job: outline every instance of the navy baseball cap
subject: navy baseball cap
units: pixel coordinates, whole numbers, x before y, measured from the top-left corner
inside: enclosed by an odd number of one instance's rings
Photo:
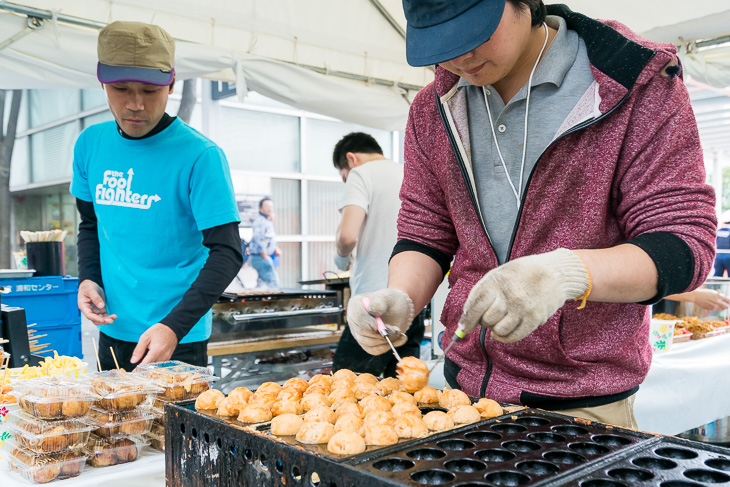
[[[436,64],[455,58],[467,53],[487,41],[492,35],[501,21],[506,0],[402,0],[407,23],[406,40],[406,50],[407,62],[413,66],[424,66]]]

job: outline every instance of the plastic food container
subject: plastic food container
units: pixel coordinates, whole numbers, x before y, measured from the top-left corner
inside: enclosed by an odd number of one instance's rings
[[[15,411],[7,415],[5,426],[9,432],[13,434],[17,445],[36,454],[47,454],[82,448],[86,443],[93,427],[78,419],[70,419],[54,421],[48,421],[36,418],[22,411]]]
[[[33,483],[46,483],[51,481],[75,477],[81,474],[85,466],[86,456],[81,450],[69,451],[52,454],[37,454],[19,447],[12,438],[3,443],[3,456],[6,457],[12,468],[16,471],[26,480]]]
[[[124,437],[132,435],[143,435],[149,432],[153,422],[157,414],[150,410],[140,409],[114,412],[95,407],[92,407],[89,415],[86,419],[89,424],[97,435],[103,438],[115,438]]]
[[[673,343],[680,343],[689,341],[692,335],[692,333],[688,331],[685,330],[684,332],[679,334],[675,334],[673,337]]]
[[[650,342],[653,352],[659,352],[666,351],[670,349],[673,342],[674,332],[674,328],[677,320],[665,320],[651,319],[650,332]]]
[[[87,463],[95,467],[102,467],[127,463],[136,460],[142,447],[148,443],[145,439],[139,436],[132,436],[124,438],[114,439],[110,439],[102,438],[94,434],[91,434],[84,450],[87,456]]]
[[[204,391],[209,389],[218,378],[210,373],[207,368],[194,366],[178,361],[167,361],[139,366],[137,374],[144,377],[163,389],[163,393],[158,394],[160,398],[170,401],[179,401],[197,398]]]
[[[148,441],[150,446],[155,449],[159,451],[165,451],[165,443],[164,426],[154,421],[151,430],[143,437]]]
[[[54,419],[84,417],[88,413],[90,406],[101,398],[93,389],[90,383],[63,377],[56,376],[33,379],[17,383],[14,393],[18,399],[19,406],[25,411],[38,418],[47,419]]]
[[[88,375],[95,390],[101,397],[99,401],[101,408],[111,411],[123,411],[135,409],[136,407],[150,404],[152,396],[164,392],[162,388],[149,381],[121,370],[112,370]]]

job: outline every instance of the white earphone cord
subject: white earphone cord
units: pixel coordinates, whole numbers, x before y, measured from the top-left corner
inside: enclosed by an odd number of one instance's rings
[[[515,188],[500,149],[495,132],[485,86],[482,87],[491,130],[496,148],[503,168],[507,177],[508,181],[517,201],[517,207],[519,208],[520,204],[526,154],[527,133],[528,125],[529,104],[531,89],[531,84],[534,73],[538,65],[547,44],[549,33],[547,25],[543,23],[546,33],[545,39],[543,45],[536,61],[532,69],[528,82],[527,89],[524,128],[523,150],[520,171],[519,190]]]

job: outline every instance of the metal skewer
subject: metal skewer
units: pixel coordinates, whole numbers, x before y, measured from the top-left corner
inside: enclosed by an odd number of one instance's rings
[[[386,340],[398,361],[402,361],[402,359],[396,350],[389,338],[386,326],[380,316],[374,316],[377,326],[378,331]],[[368,297],[364,297],[362,300],[362,303],[366,310],[367,311],[369,307],[370,301]]]

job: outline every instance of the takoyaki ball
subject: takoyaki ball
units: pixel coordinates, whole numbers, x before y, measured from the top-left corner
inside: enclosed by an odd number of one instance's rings
[[[424,421],[429,430],[436,431],[441,431],[453,428],[454,424],[453,420],[445,413],[441,411],[433,411],[428,413],[423,417],[423,421]]]
[[[348,379],[352,381],[354,381],[357,376],[354,372],[348,369],[341,369],[333,373],[332,378],[333,380]]]
[[[194,381],[189,385],[189,391],[192,398],[210,389],[210,384],[205,380],[198,378],[192,380]]]
[[[172,385],[165,388],[164,397],[169,400],[174,401],[179,401],[185,398],[186,394],[186,391],[184,387],[180,385]]]
[[[240,412],[245,406],[240,406],[232,402],[229,397],[225,397],[219,404],[216,413],[219,416],[229,417],[233,416],[237,416]]]
[[[246,406],[250,397],[253,393],[248,389],[244,387],[237,387],[230,392],[228,396],[229,400],[234,404],[240,406]]]
[[[370,411],[365,415],[364,422],[365,425],[372,424],[387,424],[392,425],[395,419],[393,415],[390,411]]]
[[[451,409],[457,406],[467,405],[471,405],[471,401],[467,395],[463,391],[455,389],[451,389],[443,392],[439,399],[439,405],[444,408]]]
[[[50,453],[62,451],[64,449],[68,446],[68,439],[66,435],[65,427],[61,425],[50,428],[51,429],[46,428],[37,446],[38,450],[43,452]]]
[[[354,432],[360,434],[364,423],[362,419],[354,414],[350,413],[342,415],[338,418],[335,424],[335,431],[338,432],[344,431],[349,432]]]
[[[409,403],[405,402],[401,402],[394,405],[391,411],[394,417],[398,418],[399,417],[407,414],[409,415],[413,415],[420,418],[422,414],[420,410],[416,405]]]
[[[271,433],[277,436],[292,436],[297,434],[304,423],[304,420],[298,415],[286,413],[275,417],[272,420],[270,429]]]
[[[271,411],[267,408],[251,405],[249,405],[242,410],[239,415],[237,419],[241,422],[248,423],[257,423],[271,420],[273,416]]]
[[[265,393],[258,393],[258,392],[249,397],[248,406],[255,406],[270,409],[277,400],[275,396],[271,394]]]
[[[281,390],[282,386],[275,382],[265,382],[256,389],[256,393],[262,394],[262,393],[266,394],[270,394],[276,397]]]
[[[434,404],[439,402],[439,399],[442,393],[441,391],[430,386],[426,386],[413,394],[414,398],[418,404]]]
[[[328,422],[318,421],[320,422],[304,422],[296,435],[296,440],[304,444],[317,444],[326,443],[335,435],[334,425]]]
[[[412,394],[405,392],[401,391],[397,391],[388,396],[389,401],[394,405],[400,402],[404,402],[416,405],[416,401]]]
[[[403,358],[396,366],[397,377],[401,382],[407,392],[413,393],[421,389],[427,385],[429,377],[429,371],[427,365],[421,360],[413,356],[409,356]]]
[[[389,411],[393,408],[390,402],[386,397],[375,395],[371,395],[362,399],[359,404],[362,406],[364,414],[370,411]]]
[[[402,384],[400,380],[395,378],[389,377],[383,379],[376,384],[373,392],[378,395],[387,396],[397,391],[406,391]]]
[[[285,414],[293,414],[298,415],[303,413],[302,407],[299,401],[293,400],[284,400],[282,401],[278,401],[272,405],[271,410],[272,415],[275,417]]]
[[[329,401],[325,395],[318,393],[312,393],[314,394],[305,395],[300,402],[301,406],[304,411],[308,411],[315,408],[319,406],[325,406],[329,407],[330,405]]]
[[[322,383],[317,383],[309,386],[303,395],[306,396],[312,394],[321,394],[326,396],[329,395],[332,390],[330,386],[326,384]]]
[[[332,376],[330,375],[321,374],[317,374],[313,376],[313,377],[309,379],[308,383],[311,385],[318,383],[322,383],[328,387],[330,386],[332,380]]]
[[[91,453],[93,454],[87,459],[87,463],[95,467],[101,467],[113,465],[117,464],[117,458],[114,452],[112,445],[107,443],[96,443],[93,447]]]
[[[376,384],[378,381],[377,377],[372,374],[368,373],[362,373],[358,375],[357,375],[354,380],[355,383],[363,383]]]
[[[417,438],[427,436],[429,431],[424,420],[420,417],[412,415],[406,415],[404,416],[397,417],[393,425],[394,430],[400,438]]]
[[[352,390],[346,388],[344,389],[334,389],[328,396],[328,400],[334,410],[338,409],[342,404],[349,403],[357,403],[357,400]]]
[[[336,414],[338,418],[345,414],[354,414],[359,417],[363,417],[363,409],[359,404],[355,403],[348,403],[341,404],[336,410]]]
[[[330,453],[341,455],[353,455],[361,453],[366,450],[366,445],[364,440],[360,434],[353,432],[342,431],[334,434],[327,444],[327,448]]]
[[[299,389],[288,387],[283,387],[277,396],[277,400],[292,400],[299,401],[303,396],[303,392]]]
[[[206,410],[217,409],[221,401],[226,397],[221,391],[214,389],[210,389],[200,394],[197,398],[195,402],[195,410]]]
[[[291,388],[299,390],[302,393],[308,388],[309,384],[306,380],[298,377],[294,377],[289,379],[283,384],[283,388]]]
[[[456,424],[469,424],[477,422],[481,419],[480,412],[474,407],[470,405],[466,405],[464,406],[457,406],[449,410],[447,414],[451,417],[452,421]]]
[[[61,414],[66,417],[70,418],[79,417],[83,416],[87,414],[89,410],[89,404],[86,400],[82,400],[75,398],[70,398],[63,401],[62,406],[62,410]]]
[[[61,469],[61,465],[59,462],[45,463],[39,463],[36,461],[32,461],[33,467],[28,470],[28,472],[33,481],[37,483],[47,483],[55,479],[60,475]]]
[[[357,400],[361,400],[365,397],[369,396],[374,394],[375,385],[370,383],[364,382],[354,383],[353,392]]]
[[[365,442],[367,445],[380,446],[385,446],[394,444],[398,442],[398,435],[391,425],[374,423],[368,424],[366,423],[363,428]]]
[[[324,406],[319,406],[310,410],[304,415],[304,422],[312,422],[321,421],[328,422],[334,424],[336,420],[336,415],[334,411],[328,407]]]
[[[481,418],[486,419],[499,416],[504,414],[502,407],[495,401],[491,399],[485,398],[480,398],[478,402],[473,405],[480,413]]]
[[[139,435],[145,433],[147,429],[147,419],[141,419],[143,420],[125,422],[121,423],[119,427],[120,432],[129,435]]]
[[[77,476],[81,473],[81,469],[85,461],[85,458],[76,452],[66,452],[58,455],[57,458],[61,461],[60,466],[60,475],[67,478]]]
[[[345,389],[352,390],[354,386],[355,382],[350,379],[340,379],[332,381],[331,386],[331,390],[338,390]]]
[[[57,418],[61,416],[62,412],[62,401],[40,402],[35,403],[28,401],[27,403],[32,409],[26,411],[37,417],[42,418]]]
[[[128,438],[124,438],[118,440],[114,442],[114,447],[116,447],[115,454],[118,461],[117,463],[125,463],[133,461],[137,459],[138,453],[138,448],[135,442]]]

